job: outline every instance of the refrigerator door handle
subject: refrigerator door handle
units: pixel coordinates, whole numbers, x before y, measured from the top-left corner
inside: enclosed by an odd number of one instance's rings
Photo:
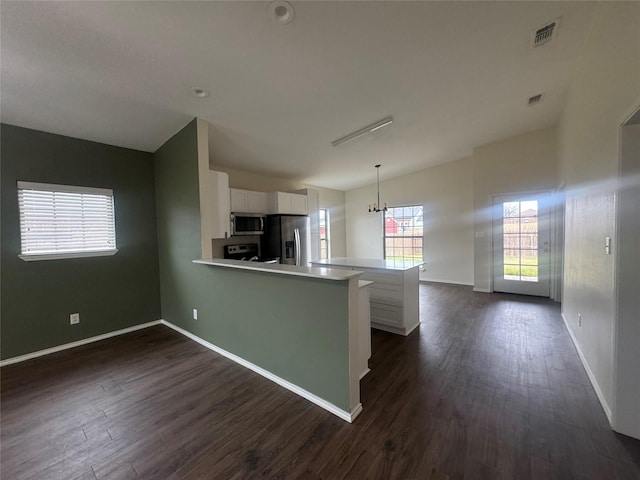
[[[298,228],[294,229],[295,245],[295,265],[300,265],[300,233]]]

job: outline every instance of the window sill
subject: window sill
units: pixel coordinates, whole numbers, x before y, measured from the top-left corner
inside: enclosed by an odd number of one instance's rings
[[[21,254],[17,256],[24,261],[30,261],[53,260],[59,259],[80,258],[110,256],[114,255],[120,250],[116,249],[110,250],[91,251],[81,252],[70,252],[62,253],[40,254]]]

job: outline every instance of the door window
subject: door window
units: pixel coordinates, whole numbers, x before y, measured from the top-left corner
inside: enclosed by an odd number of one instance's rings
[[[538,254],[538,200],[529,200],[525,201],[503,202],[503,274],[505,280],[538,282],[539,259]]]
[[[493,291],[543,296],[548,297],[550,292],[549,269],[549,223],[547,194],[529,194],[494,197],[493,218]]]

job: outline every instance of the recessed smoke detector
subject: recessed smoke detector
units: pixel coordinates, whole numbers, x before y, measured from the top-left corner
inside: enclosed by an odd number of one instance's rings
[[[530,106],[541,102],[543,95],[542,93],[541,93],[528,98],[528,105]]]
[[[209,96],[209,92],[202,88],[198,87],[191,87],[190,90],[191,94],[199,98],[205,98]]]
[[[557,36],[557,31],[560,21],[560,17],[538,28],[533,32],[532,37],[532,47],[536,48],[545,44],[549,42]]]
[[[273,2],[269,4],[269,16],[276,22],[280,24],[286,24],[290,23],[293,19],[295,14],[294,9],[292,5],[286,1],[280,0]]]

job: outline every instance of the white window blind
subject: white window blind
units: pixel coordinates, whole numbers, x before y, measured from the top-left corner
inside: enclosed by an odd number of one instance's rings
[[[90,256],[93,251],[97,254],[111,254],[116,252],[115,224],[113,194],[112,190],[95,188],[25,182],[19,181],[17,185],[20,217],[21,246],[22,258],[33,256],[43,256],[53,258],[64,256]]]

